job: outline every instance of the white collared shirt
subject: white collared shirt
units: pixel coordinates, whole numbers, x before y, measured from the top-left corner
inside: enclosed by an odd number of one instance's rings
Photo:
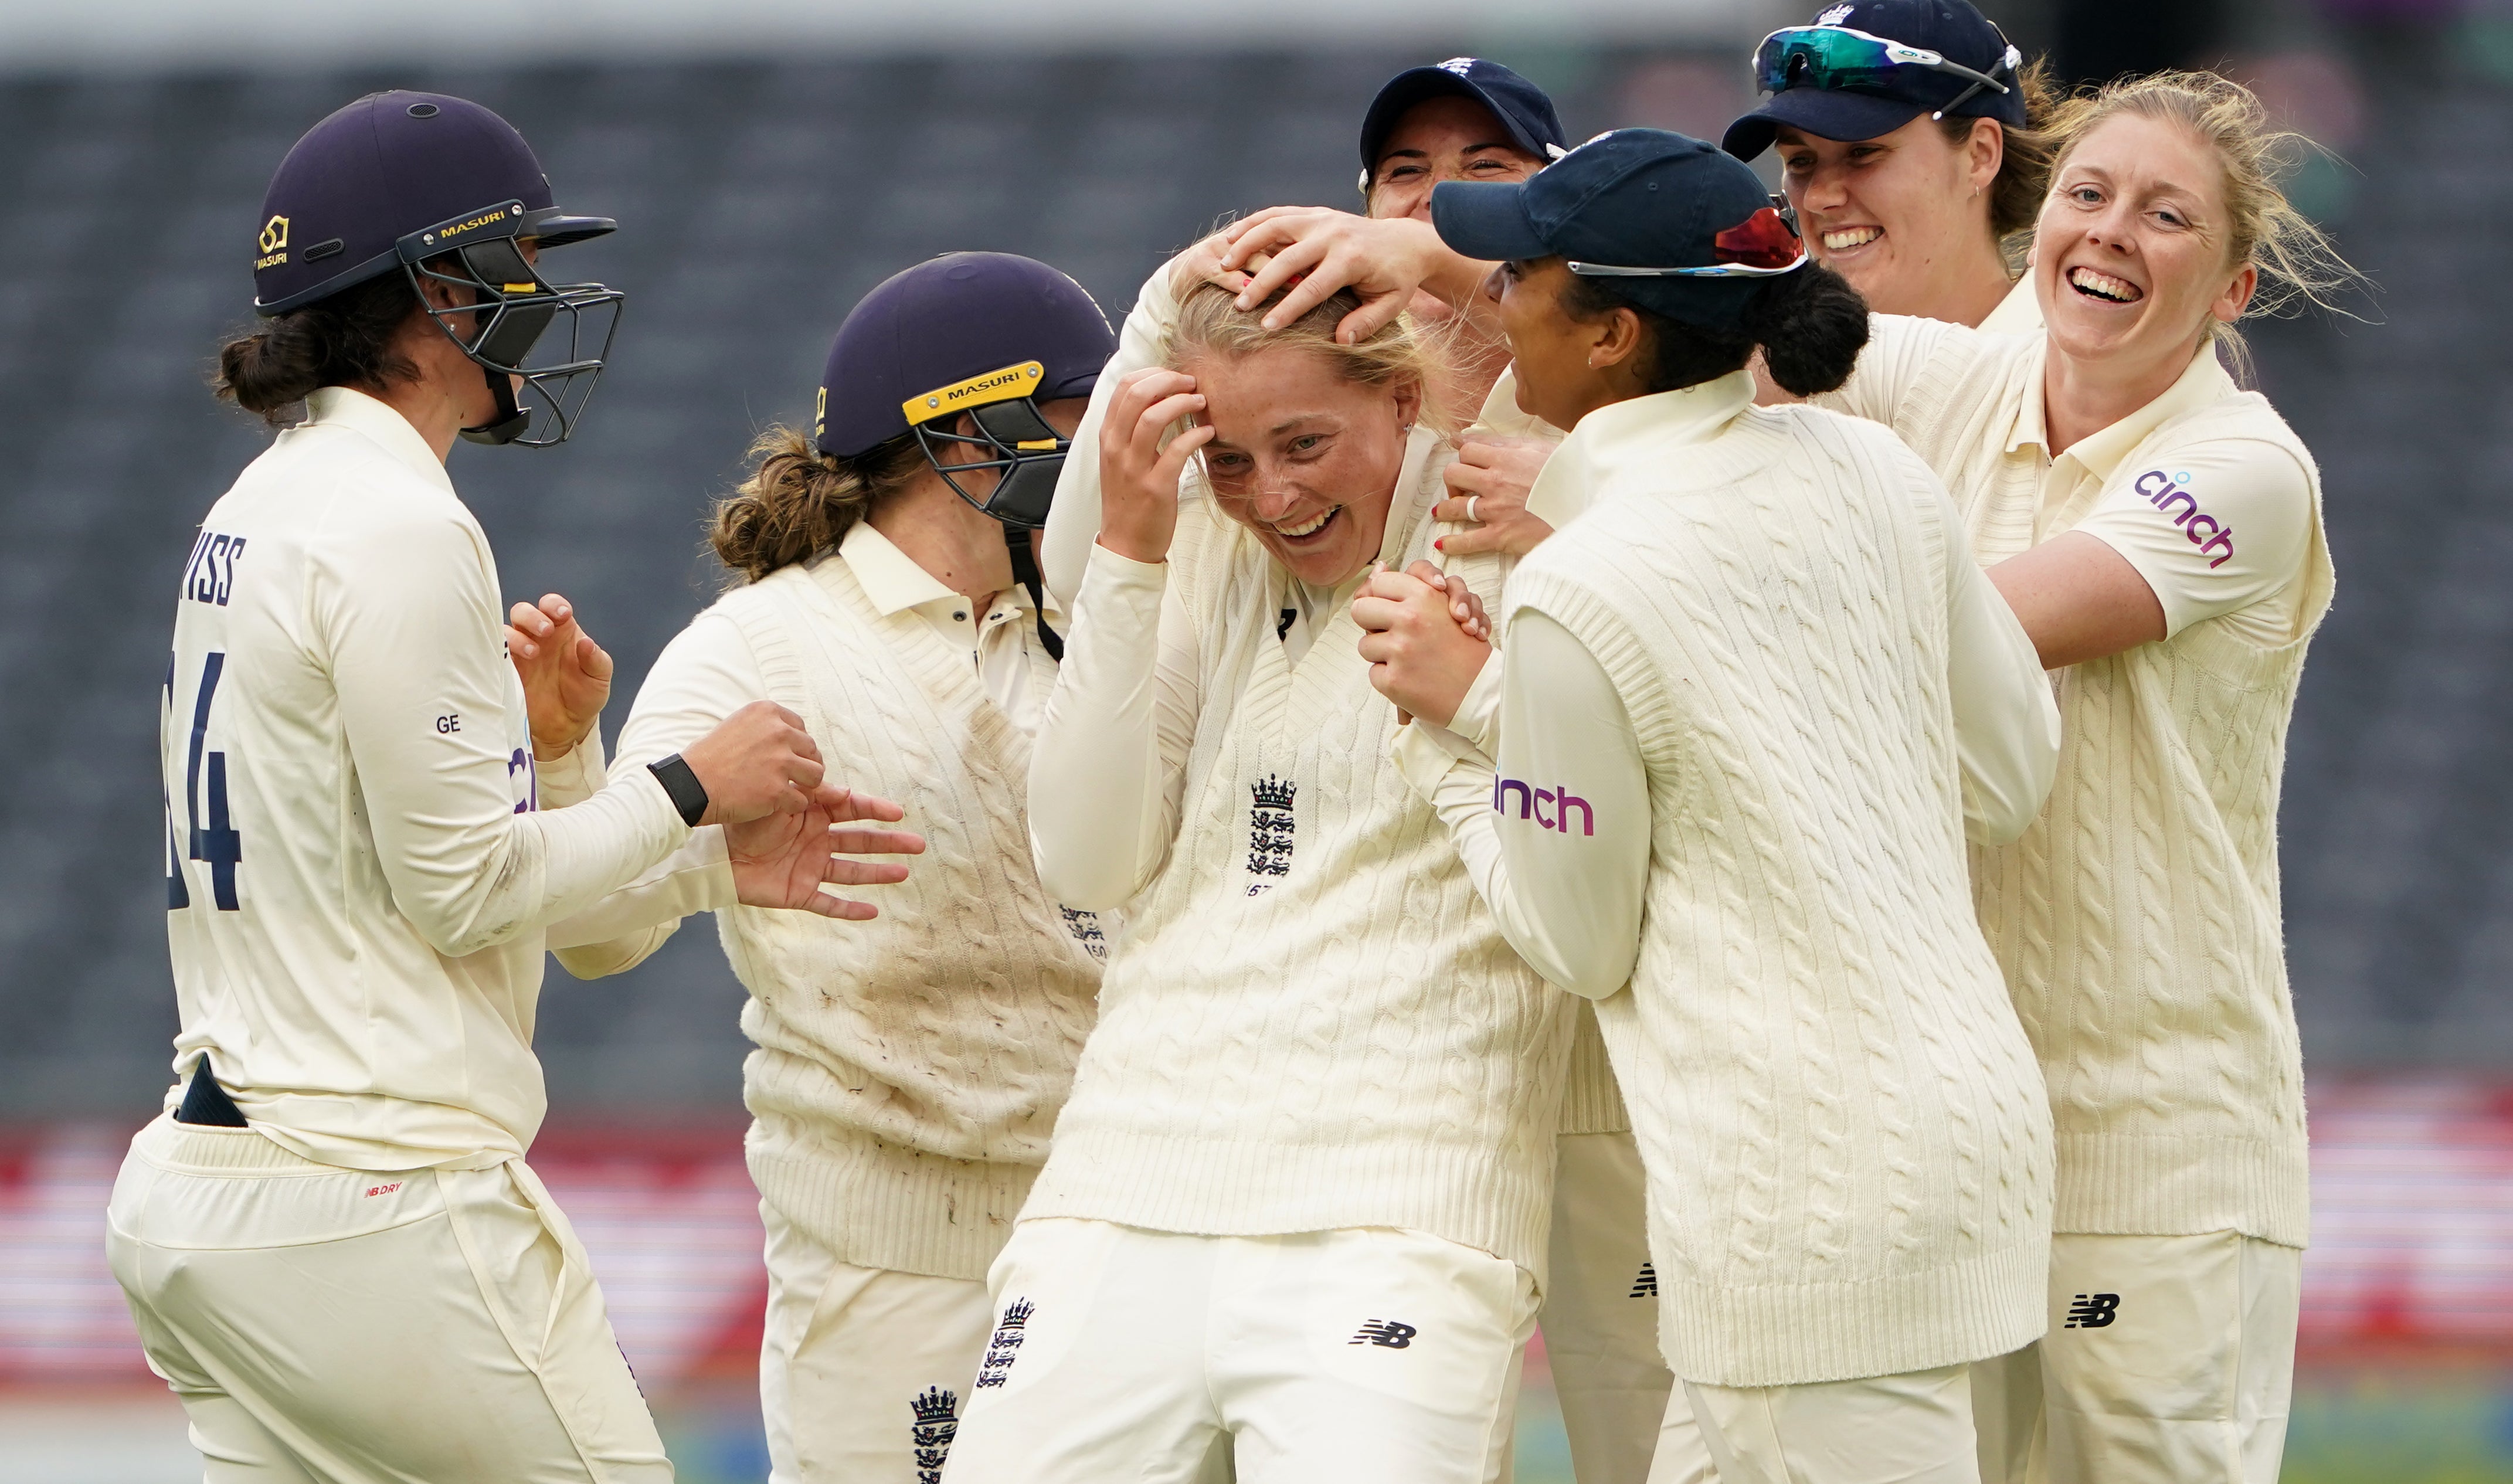
[[[161,745],[168,822],[170,950],[179,1002],[178,1072],[205,1054],[254,1128],[300,1156],[352,1169],[487,1166],[523,1153],[544,1114],[543,1085],[532,1044],[545,936],[667,855],[690,834],[663,787],[641,770],[564,812],[542,813],[522,687],[504,650],[500,587],[489,544],[432,451],[397,410],[337,386],[308,396],[309,421],[281,434],[207,513],[180,583]],[[598,741],[550,767],[557,775],[601,777]]]
[[[867,522],[858,522],[842,541],[839,552],[873,604],[885,617],[911,610],[950,645],[969,654],[987,695],[1025,734],[1034,734],[1046,689],[1036,684],[1033,651],[1041,648],[1034,609],[1026,590],[1017,583],[993,595],[989,609],[980,616],[969,598],[946,587]],[[1065,623],[1062,609],[1052,593],[1046,594],[1045,613],[1049,627],[1061,633]]]
[[[2153,401],[2052,457],[2043,416],[2048,337],[1995,336],[1941,322],[1879,314],[1853,379],[1815,402],[1894,426],[1945,478],[1973,536],[1975,559],[1988,566],[2070,530],[2108,543],[2136,569],[2164,609],[2168,639],[2211,619],[2258,645],[2284,645],[2304,621],[2307,558],[2318,522],[2309,479],[2294,448],[2228,429],[2223,416],[2241,408],[2244,395],[2222,368],[2213,345],[2203,343],[2176,381]],[[1994,376],[2002,400],[1914,421],[1907,413],[1916,387],[1959,376]]]

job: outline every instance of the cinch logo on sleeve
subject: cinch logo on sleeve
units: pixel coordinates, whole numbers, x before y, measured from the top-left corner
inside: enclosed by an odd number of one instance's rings
[[[1508,817],[1507,801],[1513,791],[1517,794],[1519,805],[1517,819],[1533,819],[1542,827],[1569,834],[1569,809],[1578,807],[1581,817],[1581,834],[1593,837],[1593,812],[1588,802],[1564,788],[1533,788],[1527,782],[1496,777],[1492,808]]]
[[[2212,570],[2230,558],[2235,550],[2230,529],[2199,509],[2194,494],[2189,490],[2190,476],[2186,471],[2166,472],[2156,468],[2137,475],[2134,490],[2184,530],[2187,539],[2205,554],[2221,549],[2222,554],[2210,563]]]

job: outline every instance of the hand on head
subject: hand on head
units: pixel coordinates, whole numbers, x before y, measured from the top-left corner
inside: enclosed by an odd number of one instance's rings
[[[1495,551],[1515,556],[1524,555],[1551,534],[1553,527],[1526,511],[1527,496],[1556,445],[1543,439],[1468,432],[1457,440],[1458,456],[1443,473],[1449,496],[1433,507],[1432,515],[1438,521],[1467,524],[1469,530],[1441,538],[1433,544],[1445,554],[1455,557]]]
[[[1440,726],[1449,725],[1492,653],[1489,622],[1479,600],[1460,578],[1443,574],[1426,561],[1417,561],[1402,573],[1377,567],[1352,603],[1355,622],[1365,630],[1358,652],[1371,664],[1372,685],[1398,705],[1401,722],[1417,715]]]
[[[1163,445],[1162,436],[1171,425],[1203,410],[1205,403],[1192,377],[1159,367],[1128,374],[1108,407],[1099,438],[1101,469],[1101,525],[1097,542],[1119,555],[1143,563],[1164,562],[1176,527],[1178,481],[1187,460],[1215,435],[1210,425],[1191,426]]]
[[[1220,266],[1250,274],[1237,301],[1243,310],[1254,309],[1279,291],[1290,290],[1262,320],[1268,330],[1290,325],[1340,289],[1351,288],[1364,302],[1339,323],[1336,340],[1355,344],[1393,321],[1410,305],[1416,291],[1444,279],[1473,281],[1480,276],[1444,246],[1429,223],[1408,219],[1376,220],[1324,208],[1277,207],[1258,212],[1225,229]]]
[[[504,634],[509,658],[523,683],[535,756],[544,762],[559,760],[575,749],[594,728],[610,692],[614,662],[578,625],[571,605],[563,596],[551,592],[535,604],[514,603]]]
[[[847,855],[918,855],[925,849],[924,837],[910,830],[838,827],[860,821],[898,822],[904,817],[901,807],[886,799],[845,788],[825,789],[800,812],[773,814],[725,827],[728,859],[736,880],[738,901],[746,905],[809,911],[831,918],[861,921],[878,916],[874,905],[820,890],[822,882],[848,886],[895,884],[907,878],[906,864],[847,860]]]

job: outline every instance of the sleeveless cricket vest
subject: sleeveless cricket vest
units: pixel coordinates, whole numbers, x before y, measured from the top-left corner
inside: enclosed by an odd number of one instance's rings
[[[2284,643],[2261,645],[2220,619],[2195,622],[2171,638],[2055,672],[2066,739],[2049,804],[2014,844],[1972,851],[1978,913],[2048,1079],[2059,1148],[2056,1229],[2064,1232],[2168,1235],[2229,1230],[2298,1248],[2309,1235],[2308,1162],[2301,1058],[2285,959],[2276,825],[2288,730],[2311,635],[2331,603],[2334,575],[2320,522],[2320,474],[2301,441],[2262,396],[2225,386],[2225,395],[2163,421],[2120,460],[2122,475],[2170,464],[2173,451],[2218,440],[2246,440],[2292,457],[2304,468],[2313,505],[2298,621]],[[2042,395],[2042,341],[1957,336],[1918,373],[1890,422],[1945,478],[1969,528],[1974,559],[1990,566],[2074,526],[2101,491],[2090,480],[2061,504],[2046,508],[2042,461],[2011,453],[2026,399]]]
[[[1162,870],[1129,904],[1072,1095],[1025,1216],[1081,1216],[1174,1232],[1269,1235],[1377,1224],[1419,1229],[1541,1269],[1573,1008],[1503,942],[1431,807],[1414,797],[1387,755],[1395,708],[1371,687],[1345,589],[1296,666],[1276,636],[1277,565],[1256,539],[1206,500],[1182,501],[1167,577],[1195,620],[1204,685],[1177,835]],[[1440,485],[1422,430],[1412,460],[1426,475],[1401,485],[1383,552],[1394,567],[1427,555]],[[1457,565],[1488,601],[1498,583],[1496,560]]]
[[[1028,740],[986,697],[973,666],[912,613],[881,616],[842,559],[785,568],[719,602],[756,655],[770,699],[800,714],[838,777],[898,801],[928,843],[903,884],[881,888],[879,918],[858,923],[736,905],[718,914],[727,956],[750,994],[740,1023],[757,1047],[745,1061],[749,1164],[764,1198],[846,1263],[964,1279],[983,1278],[1036,1177],[1092,1017],[1105,941],[1095,914],[1067,910],[1045,895],[1031,862],[1024,820]]]
[[[2053,1150],[2040,1075],[1970,903],[1948,661],[1947,564],[1966,559],[1935,482],[1900,444],[1873,425],[1807,409],[1747,411],[1713,440],[1659,458],[1638,444],[1601,468],[1600,498],[1512,574],[1509,613],[1543,612],[1586,646],[1620,693],[1650,776],[1653,844],[1641,948],[1630,989],[1597,1005],[1649,1173],[1652,1237],[1669,1362],[1687,1380],[1735,1386],[1801,1384],[1906,1372],[1988,1358],[2043,1332]]]

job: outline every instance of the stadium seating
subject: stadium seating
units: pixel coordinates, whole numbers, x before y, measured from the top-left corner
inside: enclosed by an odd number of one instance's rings
[[[884,275],[937,251],[1017,249],[1066,267],[1120,316],[1143,273],[1224,213],[1286,200],[1352,205],[1354,126],[1375,84],[1416,55],[1339,53],[685,65],[0,83],[0,1121],[145,1110],[160,1094],[175,1018],[162,931],[161,797],[150,787],[172,587],[189,530],[264,434],[207,396],[203,378],[220,334],[247,318],[249,250],[265,177],[299,132],[331,107],[380,85],[455,91],[499,108],[534,140],[566,206],[618,217],[621,233],[558,260],[629,293],[614,362],[580,438],[551,453],[460,449],[452,471],[494,540],[509,597],[567,592],[621,664],[615,731],[636,678],[718,582],[698,546],[701,516],[757,427],[805,416],[826,339],[849,303]],[[2293,963],[2314,1068],[2431,1062],[2505,1065],[2513,1047],[2513,775],[2502,764],[2513,702],[2513,507],[2500,497],[2513,282],[2461,264],[2513,224],[2513,96],[2476,84],[2415,91],[2376,68],[2342,240],[2385,285],[2380,328],[2313,319],[2256,334],[2262,381],[2323,460],[2341,597],[2307,672],[2284,816]],[[703,923],[635,973],[590,985],[552,973],[538,1036],[561,1108],[735,1106],[738,1084],[738,991]],[[1558,62],[1573,137],[1619,122],[1625,85],[1671,60],[1637,53]]]

